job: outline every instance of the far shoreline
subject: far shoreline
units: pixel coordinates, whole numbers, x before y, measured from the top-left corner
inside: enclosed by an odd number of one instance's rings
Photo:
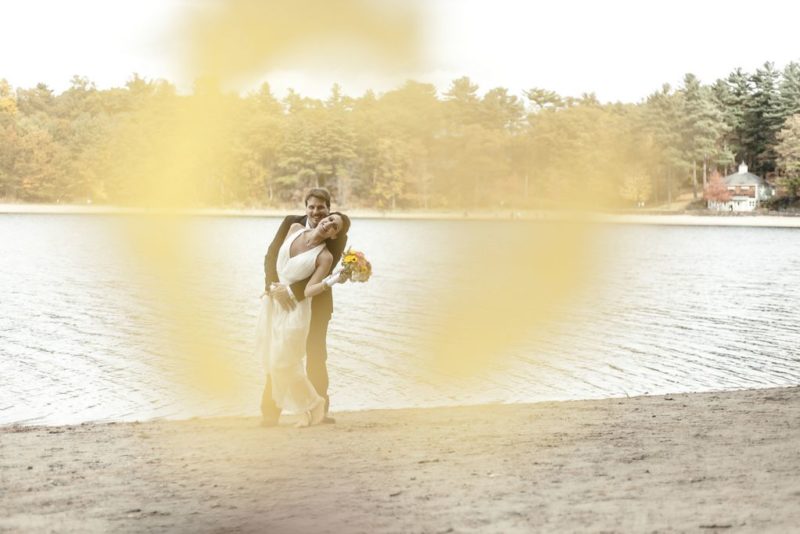
[[[786,228],[800,228],[800,214],[756,213],[719,214],[708,212],[689,213],[685,212],[612,212],[544,211],[504,209],[492,210],[395,210],[387,211],[359,208],[345,209],[352,218],[396,220],[436,220],[535,221],[544,222],[573,221],[612,224],[683,226],[720,226]],[[299,212],[302,208],[202,208],[170,210],[127,207],[107,205],[0,203],[0,215],[18,214],[25,215],[150,215],[173,214],[193,216],[224,217],[249,217],[278,218],[294,212]]]

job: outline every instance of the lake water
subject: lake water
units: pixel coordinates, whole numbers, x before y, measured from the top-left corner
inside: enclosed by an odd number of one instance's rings
[[[350,234],[350,244],[367,252],[376,272],[369,283],[335,288],[336,311],[328,332],[332,411],[501,402],[521,402],[792,385],[800,384],[800,274],[800,230],[767,228],[636,226],[611,225],[597,229],[592,241],[593,257],[586,288],[549,327],[553,335],[532,337],[498,351],[478,376],[451,376],[431,368],[415,340],[440,322],[429,299],[448,276],[447,255],[435,255],[453,235],[528,231],[547,232],[547,227],[515,222],[423,221],[356,219]],[[159,280],[125,243],[128,217],[108,215],[8,215],[0,215],[0,423],[57,424],[97,420],[133,420],[225,415],[256,415],[263,381],[261,364],[251,356],[258,297],[263,285],[262,257],[280,219],[239,217],[195,217],[190,222],[194,237],[184,250],[191,266],[179,282],[191,285],[202,298],[198,307],[235,373],[236,391],[219,396],[186,383],[184,356],[167,342],[171,311],[151,289]],[[483,261],[484,251],[474,251],[470,261]]]

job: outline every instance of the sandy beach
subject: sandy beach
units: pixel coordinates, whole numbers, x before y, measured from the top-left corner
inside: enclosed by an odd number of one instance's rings
[[[4,427],[0,429],[0,532],[567,532],[788,532],[800,525],[800,387],[552,403],[339,413],[337,424],[304,429],[260,427],[256,418],[228,418],[132,423],[96,423],[64,427]]]

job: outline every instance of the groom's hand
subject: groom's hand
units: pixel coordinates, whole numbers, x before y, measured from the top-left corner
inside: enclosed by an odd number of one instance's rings
[[[276,284],[271,290],[270,294],[281,306],[284,310],[289,311],[293,310],[296,306],[295,300],[289,295],[289,289],[285,286]]]

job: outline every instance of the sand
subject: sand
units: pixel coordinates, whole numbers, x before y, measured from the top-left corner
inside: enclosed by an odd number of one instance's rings
[[[340,413],[336,424],[303,429],[259,427],[257,418],[225,418],[133,423],[96,423],[62,427],[1,427],[0,437],[0,532],[575,532],[786,532],[800,527],[800,387],[788,388],[550,403]]]

